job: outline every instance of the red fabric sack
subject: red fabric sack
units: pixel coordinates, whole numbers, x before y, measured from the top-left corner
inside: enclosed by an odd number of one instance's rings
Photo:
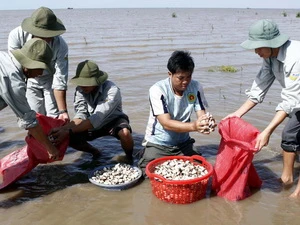
[[[254,149],[259,130],[239,117],[232,117],[223,120],[219,123],[218,127],[221,139],[214,167],[214,171],[212,183],[212,190],[216,192],[218,196],[234,201],[241,200],[251,195],[250,187],[255,188],[261,188],[262,182],[258,175],[252,162],[256,150]]]
[[[16,181],[36,167],[39,163],[49,163],[54,161],[50,160],[47,152],[41,144],[35,139],[31,136],[27,136],[25,139],[27,145],[11,153],[0,160],[0,189],[1,189]],[[66,122],[65,121],[49,117],[37,113],[37,118],[45,134],[48,135],[48,134],[52,128],[63,126]],[[57,147],[60,153],[59,160],[62,160],[67,149],[69,142],[68,138]]]

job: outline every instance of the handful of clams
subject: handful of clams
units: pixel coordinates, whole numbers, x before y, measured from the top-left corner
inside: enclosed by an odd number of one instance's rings
[[[208,124],[209,122],[208,128],[204,131],[210,132],[212,132],[216,129],[214,129],[216,125],[215,123],[215,119],[213,118],[212,113],[211,115],[208,111],[206,114],[206,115],[208,118]]]

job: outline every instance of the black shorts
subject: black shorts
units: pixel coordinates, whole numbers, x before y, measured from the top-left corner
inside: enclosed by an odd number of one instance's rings
[[[298,111],[289,119],[282,133],[282,139],[281,146],[284,151],[289,152],[293,152],[300,151],[300,111]]]
[[[122,117],[114,120],[110,122],[98,130],[89,131],[77,133],[74,133],[70,135],[70,144],[81,144],[86,142],[87,141],[91,141],[97,138],[105,136],[112,136],[118,139],[120,139],[118,135],[118,132],[124,128],[127,128],[132,134],[132,130],[129,124],[129,120],[126,118]]]

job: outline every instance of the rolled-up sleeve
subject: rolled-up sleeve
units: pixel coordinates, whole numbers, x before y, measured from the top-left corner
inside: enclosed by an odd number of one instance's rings
[[[52,88],[58,90],[67,90],[68,74],[68,64],[69,66],[68,59],[68,46],[67,44],[61,36],[57,36],[54,40],[52,47],[54,53],[54,57],[53,62],[55,69],[55,74],[53,75],[53,79]]]
[[[79,88],[77,86],[74,96],[74,106],[75,114],[74,118],[85,120],[89,117],[88,105],[82,93],[81,93]]]
[[[275,79],[275,76],[271,72],[270,65],[265,59],[261,68],[254,81],[250,90],[246,90],[246,92],[245,92],[248,97],[249,100],[256,103],[262,103],[269,89],[273,83]]]

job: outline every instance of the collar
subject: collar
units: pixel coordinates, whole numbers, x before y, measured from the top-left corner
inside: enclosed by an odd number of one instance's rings
[[[283,63],[284,63],[286,56],[286,49],[291,42],[289,39],[284,45],[280,46],[278,54],[276,58],[277,58],[277,60]]]

